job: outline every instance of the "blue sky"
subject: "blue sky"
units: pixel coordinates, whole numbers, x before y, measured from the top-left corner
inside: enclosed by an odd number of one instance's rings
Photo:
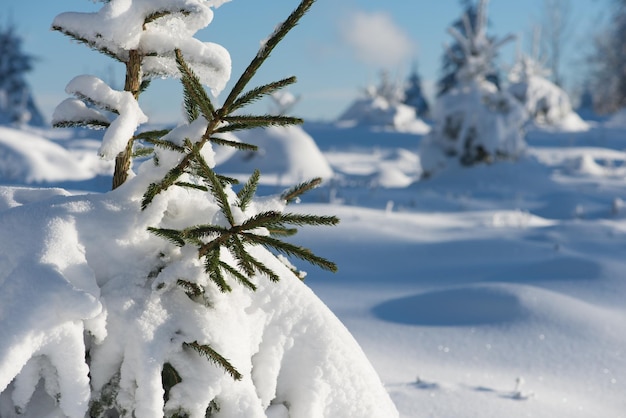
[[[416,60],[426,88],[432,85],[439,75],[439,67],[444,44],[451,40],[445,29],[462,13],[458,0],[318,0],[310,12],[273,54],[266,66],[258,73],[257,84],[296,74],[300,82],[289,89],[302,98],[293,112],[308,119],[334,119],[359,95],[360,89],[376,81],[380,70],[385,68],[398,77],[405,78]],[[73,77],[80,74],[92,74],[114,83],[123,84],[123,68],[117,63],[49,29],[52,21],[57,14],[67,11],[96,11],[102,4],[86,0],[62,0],[31,2],[20,0],[1,0],[0,21],[13,20],[24,39],[24,50],[38,58],[36,68],[28,77],[38,102],[49,118],[56,104],[66,97],[64,87]],[[216,10],[214,22],[196,35],[199,39],[218,43],[228,48],[233,60],[233,78],[237,77],[257,50],[259,43],[297,4],[299,0],[232,0]],[[568,47],[564,68],[566,86],[573,89],[582,76],[581,57],[586,47],[586,41],[602,23],[609,0],[572,0],[572,40]],[[490,34],[501,37],[513,32],[527,44],[533,25],[541,21],[543,0],[491,0],[489,6]],[[142,106],[153,121],[174,121],[180,118],[180,88],[177,82],[156,80],[142,99]],[[504,65],[512,62],[516,47],[512,42],[503,48],[500,63]],[[257,111],[267,111],[268,104],[261,103]]]

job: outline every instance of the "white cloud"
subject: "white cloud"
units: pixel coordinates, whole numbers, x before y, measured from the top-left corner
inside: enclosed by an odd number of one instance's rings
[[[369,13],[362,11],[358,11],[341,22],[340,33],[344,43],[351,47],[357,59],[366,64],[384,68],[396,67],[416,55],[416,46],[405,31],[398,27],[388,13],[380,12]]]

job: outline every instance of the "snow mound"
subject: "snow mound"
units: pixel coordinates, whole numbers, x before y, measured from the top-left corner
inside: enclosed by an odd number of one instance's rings
[[[258,151],[246,153],[239,152],[234,154],[219,165],[218,168],[221,173],[238,177],[245,173],[245,179],[255,169],[259,169],[261,173],[261,184],[290,185],[318,177],[328,181],[334,176],[333,171],[311,136],[298,126],[288,126],[286,127],[272,127],[239,132],[238,136],[241,141],[258,146]]]
[[[24,418],[40,417],[42,401],[53,406],[46,413],[78,418],[85,416],[89,402],[105,394],[110,381],[118,382],[122,395],[117,398],[121,408],[132,410],[138,418],[149,418],[176,411],[183,406],[194,417],[204,417],[207,404],[217,398],[221,416],[246,418],[280,414],[301,417],[392,417],[398,414],[370,364],[350,333],[301,280],[275,256],[261,247],[251,249],[252,255],[283,277],[278,284],[256,276],[256,293],[238,286],[227,296],[208,283],[200,260],[148,234],[147,226],[166,226],[184,219],[191,222],[200,214],[210,220],[219,209],[201,193],[182,189],[171,190],[143,212],[139,210],[138,190],[144,187],[140,175],[112,193],[75,196],[33,190],[19,203],[15,196],[27,194],[24,189],[0,188],[6,210],[0,212],[0,388],[0,416],[12,416],[17,409]],[[208,342],[227,357],[245,377],[237,383],[220,368],[184,348],[183,342]],[[207,286],[210,303],[198,305],[175,282],[181,278]],[[183,379],[172,388],[165,405],[161,385],[161,370],[169,362]],[[90,367],[84,362],[86,343],[90,348]],[[266,202],[254,210],[265,210]]]
[[[626,128],[626,108],[623,108],[612,115],[605,123],[606,127],[618,129],[622,128]]]
[[[24,131],[0,126],[0,183],[22,184],[52,182],[71,180],[82,180],[91,179],[102,171],[101,167],[96,158],[80,158],[61,146],[38,135]]]
[[[428,326],[473,326],[502,324],[522,320],[526,315],[525,308],[517,295],[496,286],[475,286],[433,291],[387,301],[373,308],[374,314],[383,320],[405,324]]]

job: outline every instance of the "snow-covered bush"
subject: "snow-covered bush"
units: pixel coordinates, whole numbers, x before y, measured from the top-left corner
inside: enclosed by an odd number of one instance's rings
[[[400,132],[407,132],[419,134],[423,134],[429,131],[430,127],[418,117],[414,108],[403,103],[404,93],[402,85],[390,79],[389,73],[382,71],[380,83],[376,86],[372,85],[367,88],[364,95],[353,102],[348,108],[338,119],[338,125],[343,126],[368,126],[394,130]]]
[[[464,18],[466,36],[454,28],[449,28],[449,32],[456,40],[463,50],[463,61],[457,74],[457,85],[438,98],[433,112],[434,124],[431,133],[420,143],[420,156],[422,167],[426,176],[430,175],[442,168],[454,157],[463,165],[467,165],[517,157],[525,147],[522,131],[522,126],[526,118],[524,109],[510,93],[499,90],[494,84],[487,80],[487,75],[492,73],[492,62],[500,46],[512,38],[508,37],[498,41],[486,36],[486,1],[482,0],[479,5],[476,27],[472,28],[469,23],[469,18]]]
[[[507,90],[523,104],[531,121],[539,126],[552,127],[562,130],[572,131],[587,130],[588,126],[573,110],[569,96],[564,90],[547,79],[549,71],[542,66],[539,60],[521,53],[509,75],[510,84]]]
[[[110,193],[73,196],[62,190],[0,188],[0,416],[5,417],[212,417],[392,417],[398,414],[368,361],[350,334],[301,281],[301,275],[283,256],[294,256],[326,269],[335,269],[334,264],[280,238],[294,234],[298,225],[335,225],[337,218],[284,212],[287,204],[318,183],[317,179],[297,186],[277,197],[255,198],[258,171],[236,192],[230,179],[215,173],[213,143],[247,149],[254,147],[220,138],[223,133],[258,126],[293,124],[299,120],[281,116],[232,116],[236,110],[295,81],[291,78],[244,91],[249,81],[274,48],[315,2],[305,0],[268,38],[219,109],[214,106],[202,83],[219,90],[224,67],[213,67],[217,75],[197,76],[187,62],[204,57],[202,49],[181,50],[182,40],[163,56],[164,71],[181,73],[188,121],[170,132],[133,133],[145,119],[132,92],[117,92],[93,77],[80,77],[71,83],[70,92],[120,114],[110,123],[107,116],[76,101],[61,110],[69,123],[105,122],[108,127],[100,153],[109,158],[129,147],[123,138],[143,139],[154,146],[154,158],[143,163],[130,178]],[[60,15],[64,27],[76,27],[75,37],[116,40],[105,48],[115,55],[117,42],[126,47],[137,40],[131,26],[108,18],[140,18],[164,38],[166,28],[174,34],[197,12],[205,18],[224,1],[183,0],[137,1],[110,0],[96,15]]]
[[[16,29],[12,24],[5,27],[0,27],[0,124],[15,123],[21,124],[26,123],[36,126],[43,126],[45,122],[43,116],[35,103],[32,93],[25,79],[26,73],[32,70],[34,57],[25,54],[22,48],[22,40],[16,33]]]

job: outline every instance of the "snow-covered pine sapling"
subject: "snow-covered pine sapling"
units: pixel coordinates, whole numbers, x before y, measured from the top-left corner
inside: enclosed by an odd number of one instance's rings
[[[178,48],[188,54],[196,71],[205,83],[212,86],[215,92],[222,89],[230,77],[230,58],[228,52],[221,46],[211,43],[204,43],[192,37],[195,32],[209,24],[214,16],[211,7],[218,7],[224,1],[188,0],[172,0],[168,1],[136,0],[129,2],[111,1],[105,2],[101,10],[95,13],[62,13],[55,18],[52,28],[89,47],[125,65],[125,78],[124,91],[115,91],[103,81],[94,76],[80,76],[71,81],[65,90],[76,99],[67,99],[58,106],[53,117],[53,125],[59,127],[79,126],[100,129],[107,128],[99,154],[106,159],[116,159],[112,188],[117,188],[128,179],[136,139],[144,140],[162,136],[164,132],[143,133],[140,137],[134,136],[137,128],[149,120],[139,107],[137,100],[153,78],[178,77],[173,50]],[[110,121],[110,114],[117,115]]]
[[[280,89],[295,82],[295,76],[244,92],[245,87],[282,38],[292,29],[313,4],[315,0],[303,0],[284,23],[280,25],[264,44],[233,88],[221,108],[215,108],[208,94],[180,51],[174,51],[182,80],[185,107],[189,124],[204,123],[204,133],[197,138],[185,138],[181,144],[167,136],[151,142],[169,153],[177,153],[176,163],[160,180],[149,185],[142,199],[142,209],[146,209],[156,197],[171,187],[180,187],[206,191],[216,201],[222,216],[221,223],[210,223],[190,226],[182,229],[149,228],[150,232],[169,241],[179,247],[191,246],[197,248],[197,256],[203,260],[205,273],[221,292],[233,291],[229,279],[251,290],[257,290],[252,278],[258,275],[265,276],[274,282],[279,280],[279,274],[254,257],[248,250],[257,245],[287,256],[294,256],[327,270],[336,271],[336,265],[304,248],[284,241],[279,238],[294,235],[299,225],[336,225],[338,221],[337,217],[287,213],[277,210],[262,211],[247,218],[246,211],[254,198],[261,173],[257,169],[238,192],[235,199],[229,198],[229,187],[235,180],[218,175],[206,160],[201,149],[208,143],[235,147],[244,150],[256,150],[253,145],[222,139],[219,134],[235,131],[275,125],[283,126],[301,123],[301,119],[279,115],[233,115],[235,111],[256,100],[274,93]],[[225,370],[235,379],[242,379],[241,375],[231,363],[208,344],[194,341],[184,343],[184,347],[194,350]],[[294,201],[302,194],[320,184],[321,179],[317,178],[294,187],[280,196],[281,205],[286,205]],[[204,287],[180,278],[177,283],[192,300],[203,303]],[[163,368],[165,393],[181,380],[173,366]],[[225,254],[235,260],[236,268],[224,259]]]
[[[231,291],[226,276],[255,291],[255,286],[249,279],[259,272],[276,282],[280,277],[249,254],[246,248],[253,245],[260,245],[288,256],[294,256],[328,270],[336,270],[335,264],[314,254],[309,250],[283,241],[275,237],[294,235],[298,231],[292,226],[315,225],[335,225],[339,220],[335,217],[284,213],[272,210],[262,212],[242,221],[237,220],[233,208],[244,214],[255,194],[260,176],[259,170],[255,171],[239,191],[235,203],[229,200],[225,187],[234,181],[217,174],[205,160],[201,152],[203,146],[208,142],[223,145],[228,145],[247,150],[256,149],[252,145],[220,139],[217,135],[224,132],[256,128],[260,126],[301,124],[300,119],[278,115],[255,115],[232,116],[232,112],[295,81],[293,77],[256,88],[241,94],[231,92],[223,107],[215,109],[208,95],[191,69],[186,64],[180,51],[176,51],[184,89],[185,105],[190,123],[201,117],[208,121],[205,133],[194,142],[187,138],[182,146],[167,140],[154,141],[156,146],[178,152],[183,155],[177,165],[168,171],[160,181],[150,185],[143,198],[142,208],[146,208],[158,194],[173,186],[201,189],[211,193],[217,202],[225,221],[225,225],[208,224],[192,226],[181,230],[158,228],[150,228],[151,232],[170,241],[178,246],[193,245],[197,247],[199,257],[204,259],[206,272],[214,283],[223,291]],[[234,88],[241,92],[271,51],[288,31],[293,28],[314,2],[314,0],[303,0],[300,5],[266,42]],[[302,194],[320,184],[319,178],[298,185],[284,193],[280,199],[287,204],[293,202]],[[223,249],[234,256],[239,269],[235,269],[220,258]],[[195,182],[179,181],[185,173]]]

